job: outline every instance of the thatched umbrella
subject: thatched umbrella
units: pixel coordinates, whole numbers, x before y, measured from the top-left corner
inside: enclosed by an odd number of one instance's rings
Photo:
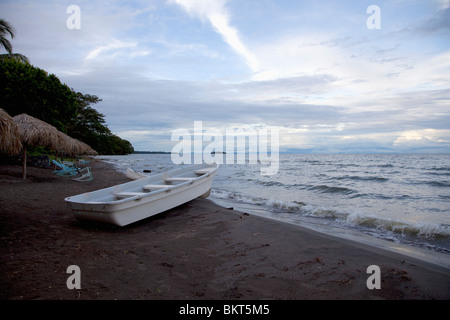
[[[71,153],[79,155],[85,155],[83,154],[90,155],[97,155],[98,153],[87,144],[79,140],[73,138],[64,134],[65,133],[61,133],[62,137],[63,136],[67,143],[68,149],[64,149],[67,153]]]
[[[20,138],[19,130],[16,124],[11,116],[7,112],[0,108],[0,152],[9,155],[18,155],[22,149],[22,144]]]
[[[43,146],[56,151],[62,151],[69,153],[81,155],[82,154],[94,155],[99,154],[88,145],[63,133],[50,124],[26,114],[21,114],[14,117],[13,118],[18,127],[23,147],[23,177],[26,178],[26,146]]]
[[[77,154],[80,149],[79,145],[79,141],[61,132],[58,132],[59,140],[64,141],[64,145],[59,148],[54,150],[58,151],[63,151],[67,154]]]
[[[26,146],[42,146],[47,147],[52,150],[65,150],[70,152],[74,147],[74,143],[65,137],[68,137],[51,125],[43,121],[26,114],[21,114],[14,117],[13,118],[19,129],[22,145],[23,143],[23,178],[26,179]]]

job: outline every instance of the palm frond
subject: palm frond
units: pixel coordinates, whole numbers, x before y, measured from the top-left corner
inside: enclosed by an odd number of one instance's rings
[[[3,19],[0,19],[0,45],[10,54],[12,54],[12,46],[10,42],[6,37],[8,32],[11,37],[12,40],[14,37],[14,29],[8,22]]]
[[[7,32],[8,33],[10,34],[11,38],[14,38],[14,34],[15,30],[14,29],[6,20],[2,19],[0,19],[0,36],[5,36]]]
[[[12,46],[10,42],[5,38],[1,36],[0,37],[0,45],[10,54],[12,54]]]

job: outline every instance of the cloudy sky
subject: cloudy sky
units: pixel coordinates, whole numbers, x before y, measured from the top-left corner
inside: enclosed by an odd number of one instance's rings
[[[279,130],[281,151],[313,152],[450,152],[450,0],[402,0],[338,1],[320,0],[161,0],[107,1],[57,0],[1,0],[0,17],[11,23],[17,32],[12,42],[14,52],[26,55],[34,65],[58,76],[60,80],[77,91],[98,96],[103,101],[94,107],[106,116],[107,125],[116,134],[130,141],[137,150],[172,150],[171,133],[178,129],[193,130],[194,121],[202,121],[204,129],[250,128],[261,127]],[[79,7],[79,15],[68,9],[71,4]],[[370,5],[376,5],[381,11],[371,11]]]

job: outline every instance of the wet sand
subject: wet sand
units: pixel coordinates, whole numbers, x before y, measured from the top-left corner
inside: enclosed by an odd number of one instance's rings
[[[21,179],[21,166],[0,166],[0,299],[90,300],[94,299],[233,300],[266,299],[274,300],[309,299],[439,299],[446,300],[450,298],[450,270],[399,254],[292,225],[255,216],[218,206],[208,199],[197,199],[169,211],[122,228],[118,227],[77,221],[64,202],[65,197],[129,181],[124,175],[115,171],[109,164],[94,159],[91,163],[94,180],[89,182],[77,182],[55,175],[50,169],[28,168],[28,180]],[[66,282],[70,275],[66,272],[69,265],[78,265],[81,271],[81,289],[68,289]],[[372,264],[380,267],[381,289],[368,289],[366,283],[369,276],[366,269]]]

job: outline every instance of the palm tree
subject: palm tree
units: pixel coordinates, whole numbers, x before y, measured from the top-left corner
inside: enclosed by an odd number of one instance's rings
[[[6,36],[8,32],[11,37],[12,40],[14,37],[14,28],[6,21],[2,19],[0,19],[0,43],[6,51],[10,54],[12,54],[12,46],[8,39],[7,40]]]
[[[12,46],[10,42],[7,38],[7,34],[9,34],[12,40],[14,37],[14,29],[8,22],[3,19],[0,19],[0,45],[9,53],[7,54],[0,54],[0,61],[6,59],[14,59],[23,62],[29,63],[29,61],[27,57],[21,54],[13,54],[12,51]]]

